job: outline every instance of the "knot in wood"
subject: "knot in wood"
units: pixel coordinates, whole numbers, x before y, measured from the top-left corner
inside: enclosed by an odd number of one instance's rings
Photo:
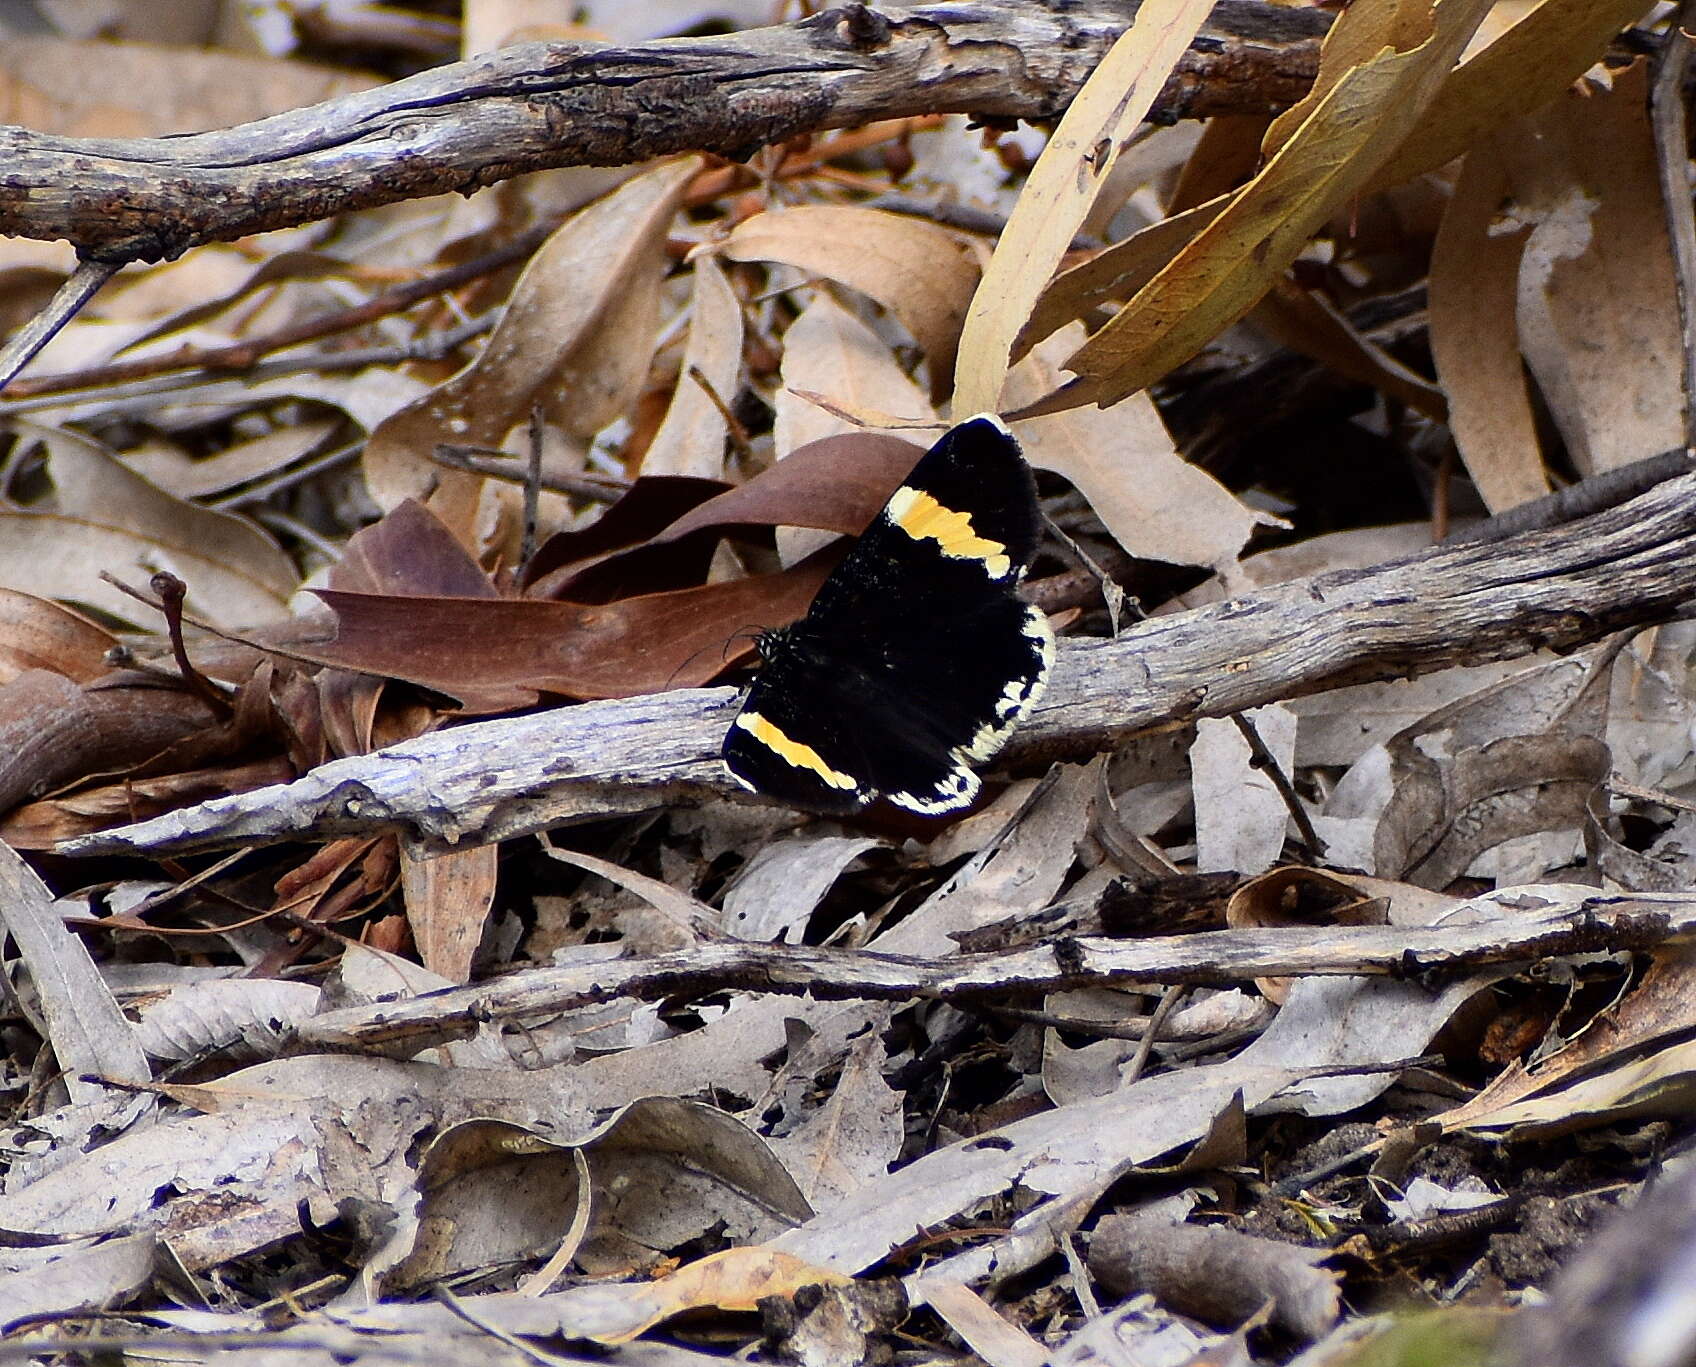
[[[857,51],[872,51],[889,44],[891,31],[889,19],[862,2],[822,10],[816,17],[815,22],[822,31],[832,33],[842,45]]]

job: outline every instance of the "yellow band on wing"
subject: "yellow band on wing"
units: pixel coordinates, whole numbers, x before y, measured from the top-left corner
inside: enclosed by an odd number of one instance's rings
[[[756,712],[744,710],[737,717],[734,724],[746,731],[792,766],[812,772],[830,787],[853,791],[858,785],[854,778],[831,768],[813,748],[803,743],[792,740],[777,726]]]
[[[1005,544],[978,536],[969,514],[947,508],[929,494],[910,486],[901,486],[891,498],[886,511],[891,520],[916,540],[930,539],[936,542],[943,554],[951,557],[981,559],[991,579],[1002,579],[1012,568]]]

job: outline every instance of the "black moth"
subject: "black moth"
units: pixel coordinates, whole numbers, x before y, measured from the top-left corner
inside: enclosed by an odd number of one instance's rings
[[[854,813],[880,798],[914,812],[932,816],[968,807],[980,788],[976,767],[992,758],[1043,691],[1053,654],[1053,636],[1044,614],[1016,592],[1038,543],[1040,521],[1032,476],[1015,440],[998,417],[983,414],[954,426],[927,452],[820,589],[804,617],[788,627],[761,633],[758,648],[764,663],[724,741],[722,757],[739,783],[797,807],[834,815]]]

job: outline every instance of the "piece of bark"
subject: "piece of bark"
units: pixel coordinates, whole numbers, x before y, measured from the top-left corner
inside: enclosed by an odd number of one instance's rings
[[[1063,640],[1046,697],[1007,746],[1006,761],[1028,765],[1112,748],[1134,734],[1351,684],[1524,655],[1540,649],[1570,650],[1625,628],[1670,620],[1696,596],[1696,478],[1695,474],[1666,481],[1634,499],[1574,523],[1481,545],[1445,546],[1366,569],[1329,572],[1183,613],[1146,620],[1115,639]],[[396,828],[430,848],[449,849],[526,834],[557,825],[738,792],[717,754],[738,703],[736,691],[721,687],[613,700],[452,728],[376,752],[327,764],[289,785],[224,798],[62,845],[65,854],[163,853]]]
[[[1225,1227],[1172,1223],[1156,1214],[1134,1213],[1102,1217],[1091,1239],[1088,1263],[1091,1273],[1117,1297],[1149,1292],[1167,1307],[1225,1329],[1235,1329],[1272,1301],[1271,1321],[1304,1340],[1316,1339],[1330,1329],[1339,1316],[1338,1275],[1315,1266],[1331,1250],[1306,1248],[1248,1235]]]
[[[1003,119],[1056,118],[1137,11],[1131,0],[984,4],[955,2],[908,9],[830,8],[794,23],[716,37],[665,39],[624,47],[563,43],[522,44],[232,129],[161,139],[76,138],[0,128],[0,234],[72,241],[85,258],[112,261],[174,257],[193,245],[314,221],[343,211],[445,192],[465,192],[538,168],[570,165],[621,165],[680,151],[712,151],[735,159],[800,134],[919,114],[961,112]],[[1311,85],[1328,14],[1247,0],[1222,0],[1166,85],[1151,115],[1162,120],[1281,109],[1301,98]]]

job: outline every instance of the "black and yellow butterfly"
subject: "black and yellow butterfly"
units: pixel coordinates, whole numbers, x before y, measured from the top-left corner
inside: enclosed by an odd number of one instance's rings
[[[1043,692],[1055,643],[1044,613],[1021,599],[1017,590],[1039,541],[1040,517],[1032,474],[1010,432],[998,418],[984,414],[952,427],[923,457],[821,587],[804,617],[788,627],[761,633],[758,643],[763,665],[723,743],[723,758],[738,782],[789,804],[827,814],[850,814],[880,799],[916,813],[935,816],[969,806],[980,788],[976,767],[990,760]]]

